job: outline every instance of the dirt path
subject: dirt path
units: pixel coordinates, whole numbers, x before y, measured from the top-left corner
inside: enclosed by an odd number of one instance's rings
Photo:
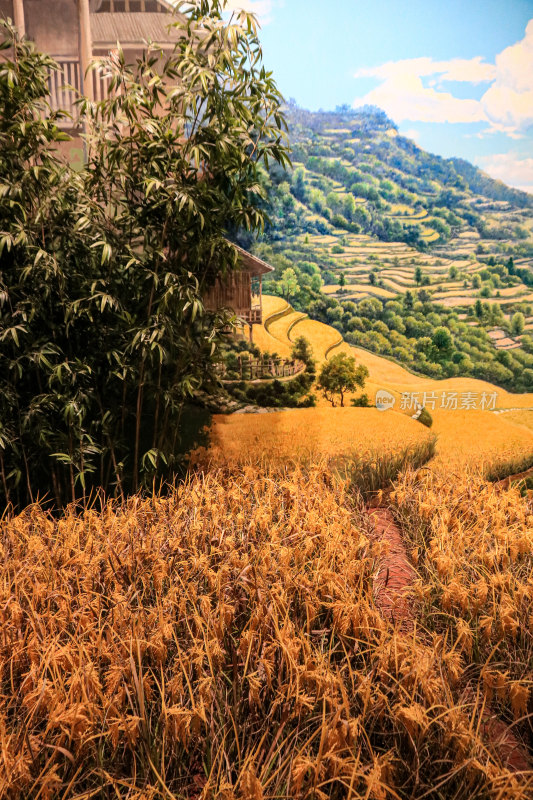
[[[416,575],[415,571],[408,559],[401,532],[389,510],[383,507],[369,507],[368,512],[374,528],[375,539],[385,545],[384,549],[378,564],[378,569],[374,581],[374,592],[376,603],[384,617],[400,627],[404,631],[412,630],[414,622],[414,610],[411,586]]]
[[[400,529],[388,508],[381,506],[368,506],[368,514],[373,526],[375,540],[384,544],[373,586],[376,604],[385,618],[397,626],[400,631],[407,633],[413,630],[415,618],[415,608],[412,585],[417,573],[409,560]],[[511,771],[518,773],[532,771],[533,765],[524,746],[515,735],[511,727],[501,720],[488,704],[484,703],[481,709],[480,732],[483,740],[490,743],[493,751],[497,752],[502,764]],[[482,704],[482,699],[478,697],[469,685],[463,693],[463,702],[473,708]]]

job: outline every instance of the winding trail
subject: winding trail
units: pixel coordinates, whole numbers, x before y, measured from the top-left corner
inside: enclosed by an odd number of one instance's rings
[[[384,544],[374,581],[374,592],[376,603],[383,616],[405,632],[412,630],[414,625],[414,607],[412,589],[412,584],[416,576],[416,572],[409,561],[400,530],[389,509],[382,507],[368,507],[368,514],[373,526],[375,540]]]
[[[384,545],[373,584],[375,601],[383,617],[394,624],[403,634],[412,632],[415,620],[415,607],[412,585],[416,576],[416,571],[409,560],[403,539],[401,530],[395,521],[389,507],[381,506],[367,506],[367,512],[373,528],[373,538]],[[503,766],[513,773],[527,773],[533,770],[533,763],[524,746],[517,737],[510,726],[500,719],[489,704],[480,699],[469,684],[463,692],[462,701],[473,709],[482,704],[481,708],[479,728],[482,739],[491,745],[491,750],[497,753]]]

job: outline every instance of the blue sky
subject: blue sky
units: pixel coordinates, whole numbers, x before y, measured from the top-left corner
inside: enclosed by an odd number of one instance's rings
[[[383,108],[400,127],[400,132],[413,138],[422,148],[441,155],[464,157],[506,183],[533,192],[533,0],[385,0],[334,0],[327,5],[317,0],[228,0],[231,7],[244,7],[258,14],[266,67],[272,69],[283,94],[309,109],[332,109],[339,104],[360,105],[369,101]]]

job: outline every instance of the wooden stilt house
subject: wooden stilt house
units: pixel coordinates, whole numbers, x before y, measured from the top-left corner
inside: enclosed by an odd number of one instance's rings
[[[252,341],[253,324],[262,324],[262,277],[275,269],[264,261],[241,248],[234,245],[238,252],[238,268],[224,279],[219,279],[203,298],[207,309],[214,310],[225,308],[233,310],[237,316],[249,329],[250,341]]]

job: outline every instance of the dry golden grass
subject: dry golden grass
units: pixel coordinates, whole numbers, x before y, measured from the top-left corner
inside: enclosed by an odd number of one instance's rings
[[[214,416],[210,434],[210,446],[208,457],[216,463],[239,463],[264,459],[268,461],[313,461],[325,457],[344,456],[356,453],[360,456],[376,453],[393,453],[431,438],[429,430],[403,414],[393,412],[385,414],[373,408],[362,408],[321,406],[317,408],[293,409],[266,414],[239,414]]]
[[[202,800],[380,800],[436,797],[462,800],[528,800],[533,778],[517,777],[502,766],[497,743],[484,742],[480,733],[481,702],[464,698],[469,686],[475,698],[491,697],[523,738],[529,734],[526,714],[531,712],[532,522],[527,504],[517,494],[502,495],[484,484],[408,477],[398,486],[394,500],[418,562],[421,623],[412,634],[403,635],[382,619],[373,600],[373,578],[381,548],[369,538],[369,522],[356,496],[325,467],[244,468],[195,475],[167,498],[132,499],[124,506],[51,519],[36,506],[2,525],[0,575],[2,634],[0,641],[0,796],[14,800],[168,800],[172,798]]]

